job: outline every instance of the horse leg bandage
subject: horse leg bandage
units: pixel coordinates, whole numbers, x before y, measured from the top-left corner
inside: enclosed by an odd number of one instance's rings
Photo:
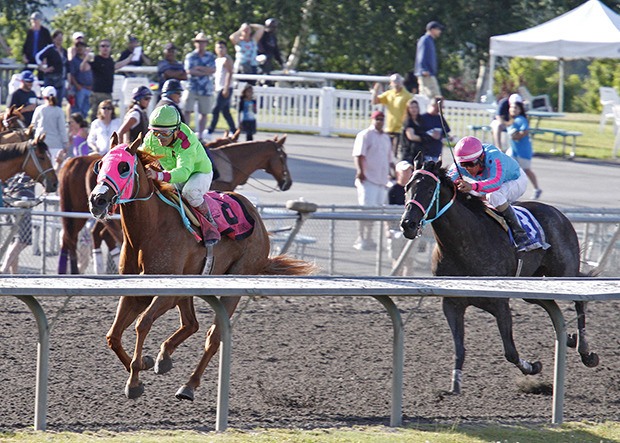
[[[97,275],[104,274],[103,258],[101,249],[100,248],[92,250],[93,260],[94,273]]]

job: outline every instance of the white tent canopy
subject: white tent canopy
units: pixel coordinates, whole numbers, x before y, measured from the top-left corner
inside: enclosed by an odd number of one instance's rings
[[[558,109],[562,112],[563,104],[563,61],[568,59],[591,58],[620,58],[620,16],[598,0],[589,0],[580,6],[556,18],[535,27],[514,33],[490,37],[490,68],[489,89],[492,90],[495,61],[496,56],[523,57],[530,57],[544,59],[559,60],[560,68],[559,97]]]

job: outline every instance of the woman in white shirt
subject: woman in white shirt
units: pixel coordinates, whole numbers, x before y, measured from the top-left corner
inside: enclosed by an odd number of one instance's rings
[[[44,99],[44,104],[36,108],[33,114],[32,123],[35,129],[35,137],[45,133],[45,142],[47,145],[52,159],[55,163],[56,169],[68,155],[69,149],[69,142],[64,112],[61,107],[56,106],[57,100],[57,90],[52,86],[48,86],[42,89],[42,95]]]
[[[97,118],[92,122],[87,141],[92,151],[101,155],[105,155],[110,150],[110,139],[113,133],[118,131],[121,124],[121,120],[115,116],[115,111],[111,100],[104,100],[98,105]]]

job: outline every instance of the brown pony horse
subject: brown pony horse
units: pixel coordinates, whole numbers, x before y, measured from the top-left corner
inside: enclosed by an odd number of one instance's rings
[[[14,175],[20,172],[24,172],[34,180],[44,185],[46,192],[55,192],[58,186],[58,179],[54,170],[47,146],[44,142],[45,135],[42,135],[33,140],[4,144],[0,145],[0,180],[4,182]]]
[[[74,157],[67,160],[59,172],[59,184],[60,207],[61,211],[83,213],[88,212],[88,194],[96,183],[96,176],[92,173],[94,163],[102,158],[97,153],[86,156]],[[58,274],[67,274],[67,262],[70,263],[70,274],[78,274],[77,246],[79,234],[88,220],[84,218],[62,217],[63,232],[58,265]],[[93,242],[93,251],[100,251],[102,241],[106,242],[109,251],[113,251],[112,255],[118,250],[117,245],[122,239],[120,224],[116,219],[96,222],[91,231]],[[96,273],[103,272],[103,269],[97,269],[102,265],[97,263],[98,258],[95,258],[95,265]]]
[[[252,173],[260,169],[264,170],[275,178],[281,191],[287,191],[292,186],[292,180],[287,163],[287,156],[283,146],[286,139],[286,135],[280,139],[276,137],[272,140],[233,143],[209,151],[210,156],[220,175],[218,179],[213,182],[211,189],[223,191],[232,191],[238,186],[246,183]]]
[[[31,127],[25,129],[24,122],[24,118],[21,112],[22,107],[17,108],[13,105],[2,113],[0,113],[0,120],[2,124],[0,132],[0,144],[15,143],[25,141],[30,139],[33,137],[35,130]]]
[[[130,146],[112,144],[113,148],[103,157],[96,187],[90,194],[89,203],[91,212],[96,218],[105,219],[115,204],[119,203],[124,240],[120,260],[120,274],[201,274],[207,252],[205,246],[186,230],[177,211],[155,195],[156,189],[166,187],[147,178],[145,169],[158,162],[156,158],[136,149],[140,143],[139,138]],[[128,398],[137,398],[145,389],[139,379],[139,372],[154,367],[156,373],[163,374],[172,368],[171,356],[180,344],[199,329],[191,297],[135,297],[125,296],[120,298],[116,317],[107,335],[108,343],[130,374],[124,391]],[[269,257],[270,242],[268,233],[256,208],[243,196],[234,194],[256,222],[252,234],[241,240],[233,240],[225,236],[213,247],[214,265],[212,274],[236,274],[257,275],[264,274],[304,275],[314,272],[314,265],[285,256]],[[181,327],[162,344],[155,363],[152,358],[142,355],[145,339],[155,320],[174,307],[180,311]],[[176,394],[177,398],[193,400],[195,391],[209,362],[219,347],[220,333],[217,319],[208,331],[203,356],[187,382]],[[121,344],[122,333],[136,320],[136,341],[133,357],[129,356]],[[226,297],[221,300],[230,316],[234,313],[240,297]],[[116,180],[110,178],[113,173],[119,176]],[[121,201],[118,189],[123,190]]]

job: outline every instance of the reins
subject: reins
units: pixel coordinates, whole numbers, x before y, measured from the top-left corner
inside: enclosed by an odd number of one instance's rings
[[[53,167],[44,170],[40,162],[35,153],[35,150],[39,147],[32,141],[28,141],[28,147],[27,152],[22,165],[21,169],[25,171],[25,169],[29,159],[32,160],[39,174],[34,181],[39,181],[40,177],[44,176],[44,180],[47,180],[47,175],[49,172],[54,170]]]
[[[421,210],[423,216],[418,228],[418,235],[420,235],[421,231],[426,225],[431,223],[443,215],[452,205],[456,199],[457,191],[455,187],[451,200],[442,208],[440,208],[440,203],[439,199],[441,183],[441,179],[431,172],[421,169],[418,170],[414,171],[412,178],[417,174],[425,175],[431,177],[436,183],[435,190],[427,208],[413,198],[407,202],[412,204]],[[435,216],[431,219],[427,219],[428,215],[434,203],[435,207]]]

